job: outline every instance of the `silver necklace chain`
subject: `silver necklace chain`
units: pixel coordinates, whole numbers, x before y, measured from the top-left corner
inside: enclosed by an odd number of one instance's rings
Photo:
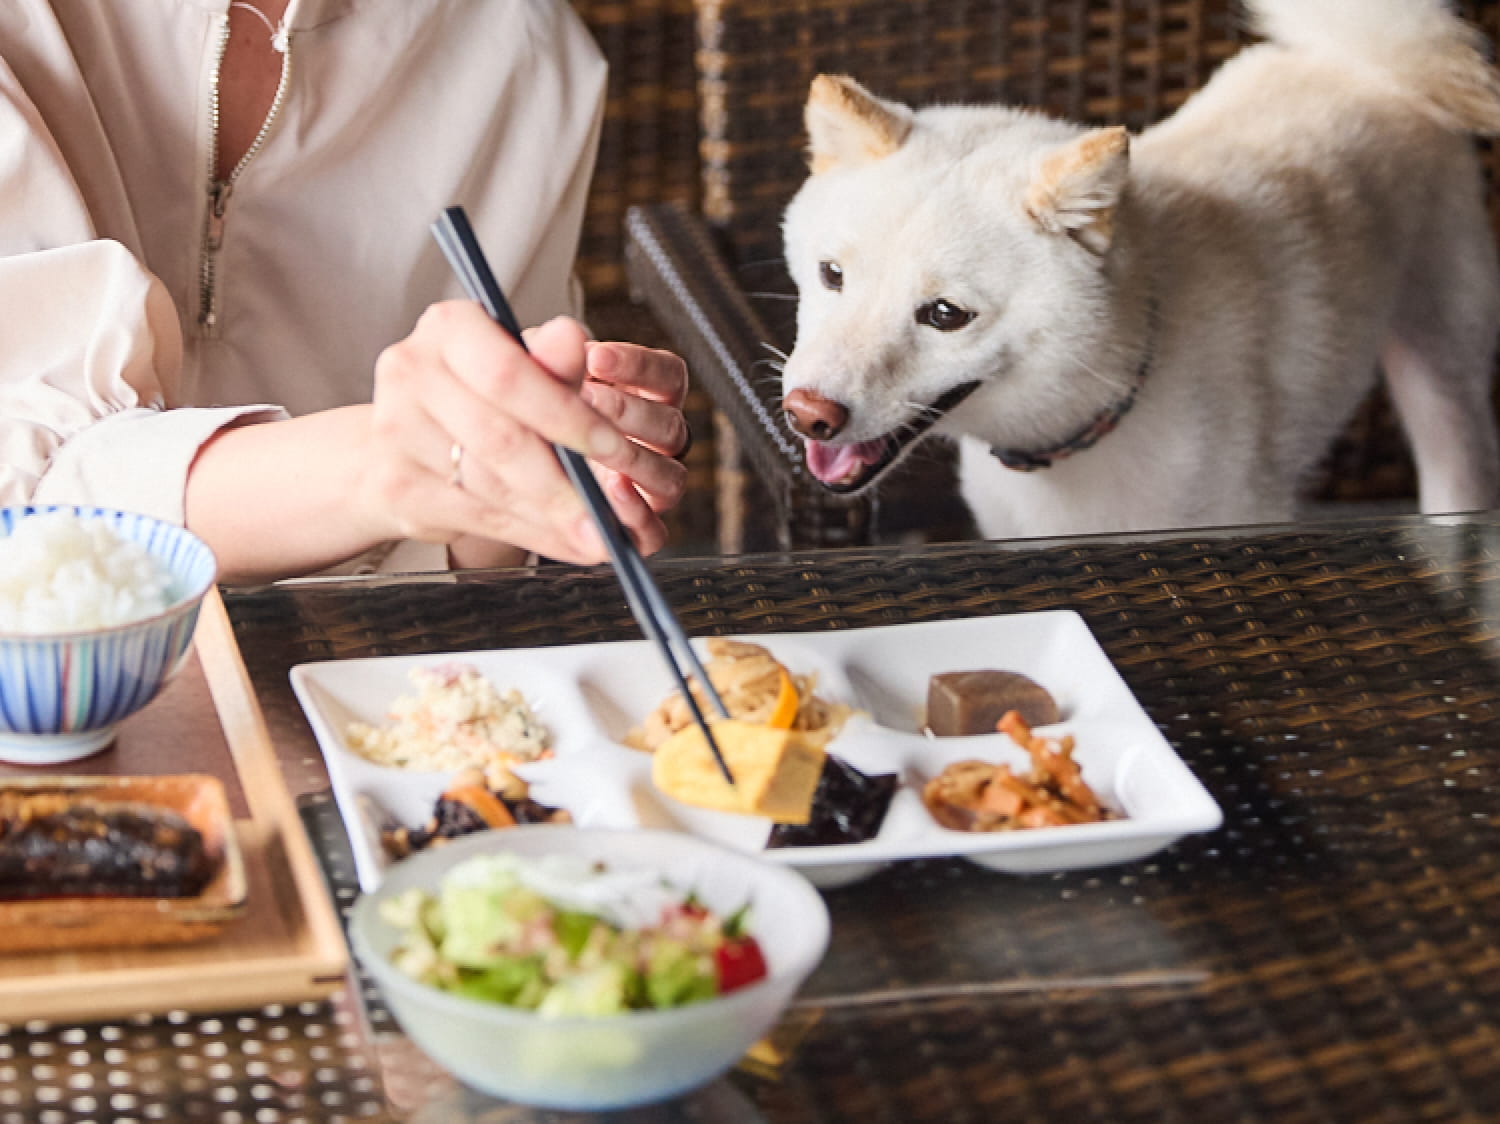
[[[273,24],[267,15],[258,8],[244,0],[232,0],[229,8],[239,8],[250,12],[258,18],[267,29],[271,36],[271,42],[274,49],[281,53],[285,53],[287,44],[287,31],[285,15],[279,24]]]

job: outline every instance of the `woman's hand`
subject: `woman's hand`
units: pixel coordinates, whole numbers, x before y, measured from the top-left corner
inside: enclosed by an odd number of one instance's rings
[[[453,302],[430,307],[408,338],[384,351],[376,366],[374,403],[323,411],[271,424],[229,427],[202,445],[189,473],[184,499],[188,525],[211,544],[225,581],[263,580],[318,571],[388,540],[409,538],[448,545],[450,564],[461,567],[515,564],[529,552],[578,563],[602,563],[608,554],[588,511],[556,459],[554,441],[589,456],[606,496],[643,553],[655,552],[666,540],[659,512],[681,497],[685,472],[668,454],[680,450],[685,431],[679,411],[686,375],[676,357],[626,345],[589,345],[576,322],[559,319],[529,333],[531,356],[472,302]]]
[[[582,388],[583,399],[611,421],[639,447],[628,451],[633,464],[624,472],[595,465],[595,476],[617,510],[636,504],[638,492],[655,512],[664,512],[680,501],[686,486],[686,472],[679,460],[690,443],[689,429],[682,411],[688,384],[687,365],[675,354],[625,342],[587,342],[587,376]],[[521,564],[526,552],[489,540],[467,537],[450,544],[450,562],[456,569]],[[636,541],[643,553],[654,553],[665,541],[664,527],[660,539],[647,538],[636,531]],[[532,346],[532,334],[527,332],[528,346]]]
[[[563,472],[550,445],[555,442],[591,458],[617,516],[645,554],[665,543],[665,529],[657,513],[681,497],[683,469],[661,452],[681,420],[677,407],[686,384],[662,353],[621,345],[587,345],[581,326],[560,318],[528,333],[531,356],[471,302],[450,302],[430,307],[407,339],[385,350],[377,364],[374,406],[356,501],[359,517],[385,527],[387,536],[448,543],[455,565],[493,564],[509,559],[504,544],[570,562],[597,563],[608,557],[589,513]],[[620,419],[617,426],[585,400],[586,353],[603,347],[606,358],[590,393]]]

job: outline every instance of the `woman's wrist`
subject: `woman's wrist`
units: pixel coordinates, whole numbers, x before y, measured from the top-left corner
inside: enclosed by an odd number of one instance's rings
[[[185,491],[187,525],[213,548],[225,581],[261,580],[314,572],[352,557],[384,541],[400,537],[384,519],[384,512],[362,495],[364,455],[369,433],[369,406],[351,406],[288,420],[225,429],[203,445],[190,470]]]
[[[532,553],[519,546],[471,536],[463,536],[448,545],[448,558],[451,569],[505,568],[525,565],[531,560]]]

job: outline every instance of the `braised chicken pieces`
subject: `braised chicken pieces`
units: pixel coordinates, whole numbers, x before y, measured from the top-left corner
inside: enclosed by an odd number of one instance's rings
[[[1032,766],[1024,776],[1016,774],[1009,765],[968,760],[951,764],[924,786],[922,800],[932,815],[943,827],[970,832],[1000,831],[1095,822],[1115,818],[1083,780],[1080,768],[1072,756],[1074,741],[1070,735],[1057,738],[1035,735],[1017,711],[1007,712],[996,726],[1028,752]]]

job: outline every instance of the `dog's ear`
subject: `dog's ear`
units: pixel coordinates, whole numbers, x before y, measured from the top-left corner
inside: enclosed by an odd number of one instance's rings
[[[1029,189],[1025,209],[1045,232],[1069,235],[1093,253],[1103,256],[1111,246],[1115,231],[1115,216],[1127,181],[1129,169],[1129,134],[1123,126],[1094,130],[1044,157]]]
[[[904,142],[911,128],[912,112],[908,107],[877,98],[848,76],[817,75],[812,82],[805,110],[805,121],[809,137],[810,168],[815,175],[840,165],[855,165],[879,159],[891,154]]]

